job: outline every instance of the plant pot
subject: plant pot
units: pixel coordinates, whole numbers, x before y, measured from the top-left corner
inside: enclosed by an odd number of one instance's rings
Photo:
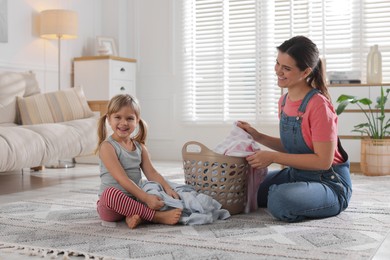
[[[360,164],[363,174],[369,176],[375,176],[390,175],[390,138],[382,139],[372,139],[366,138],[361,140],[361,160]]]

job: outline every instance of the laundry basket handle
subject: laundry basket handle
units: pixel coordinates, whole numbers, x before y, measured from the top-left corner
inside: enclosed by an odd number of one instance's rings
[[[195,141],[189,141],[183,145],[182,152],[183,156],[185,154],[194,154],[211,155],[215,155],[215,153],[211,150],[206,147],[206,146],[199,142]],[[187,147],[190,145],[200,146],[200,150],[199,152],[195,152],[187,151]]]

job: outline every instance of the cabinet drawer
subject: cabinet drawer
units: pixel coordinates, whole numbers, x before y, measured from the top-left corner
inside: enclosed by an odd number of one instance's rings
[[[113,80],[110,89],[110,97],[112,97],[118,94],[126,94],[135,95],[135,90],[134,81],[129,80],[125,81],[121,80]]]
[[[112,78],[114,79],[125,80],[129,80],[134,79],[135,72],[135,68],[134,64],[126,62],[116,61],[115,60],[112,64]]]

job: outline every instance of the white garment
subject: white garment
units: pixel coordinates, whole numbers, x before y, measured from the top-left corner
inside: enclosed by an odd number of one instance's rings
[[[229,135],[225,138],[223,142],[217,145],[213,150],[214,152],[230,156],[242,157],[246,157],[253,154],[260,149],[260,145],[253,139],[253,137],[244,130],[237,126],[237,122],[235,122],[231,131]],[[258,188],[261,183],[264,179],[268,172],[268,168],[254,169],[248,166],[247,177],[247,199],[246,206],[244,212],[247,213],[257,210],[257,194]]]

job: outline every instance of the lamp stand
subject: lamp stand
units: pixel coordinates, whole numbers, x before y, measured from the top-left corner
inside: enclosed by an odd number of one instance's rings
[[[64,160],[59,160],[56,164],[45,166],[47,168],[53,168],[57,169],[61,168],[74,168],[75,166],[75,162],[74,164],[73,159],[69,159],[72,161]],[[58,90],[61,90],[61,41],[62,35],[59,35],[57,36],[58,40]]]
[[[57,38],[58,36],[58,90],[61,90],[61,41],[62,35],[58,35]]]

